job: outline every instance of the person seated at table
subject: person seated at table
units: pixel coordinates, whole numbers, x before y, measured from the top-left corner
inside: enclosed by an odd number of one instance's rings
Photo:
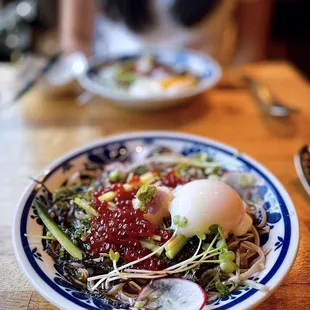
[[[147,47],[158,47],[167,48],[172,47],[193,49],[211,55],[223,64],[254,62],[265,58],[269,33],[270,20],[272,11],[272,0],[161,0],[104,0],[100,1],[90,0],[61,0],[61,25],[60,30],[61,48],[68,53],[82,51],[88,55],[94,54],[107,54],[124,53]],[[96,41],[92,50],[92,41]],[[102,12],[101,16],[96,14]]]

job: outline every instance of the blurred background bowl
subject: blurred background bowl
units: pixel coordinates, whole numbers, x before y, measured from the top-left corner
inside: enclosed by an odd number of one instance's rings
[[[220,66],[215,60],[210,57],[199,54],[199,53],[187,50],[170,50],[149,49],[125,55],[115,56],[111,58],[102,58],[94,57],[86,63],[83,71],[79,73],[77,77],[79,82],[85,90],[106,99],[110,102],[120,106],[148,110],[155,110],[172,106],[182,103],[194,97],[203,93],[214,86],[220,79],[222,75],[222,71]],[[198,84],[183,91],[170,94],[164,93],[159,95],[141,96],[134,96],[128,93],[121,93],[100,82],[100,70],[107,63],[121,61],[138,58],[144,55],[153,55],[159,62],[181,71],[187,71],[191,74],[199,78]]]

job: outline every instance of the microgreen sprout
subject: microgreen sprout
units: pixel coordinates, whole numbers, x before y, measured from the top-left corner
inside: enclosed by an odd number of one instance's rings
[[[180,218],[178,225],[180,228],[185,228],[187,224],[188,221],[186,217],[184,216]]]
[[[237,265],[233,262],[235,259],[235,253],[231,251],[227,251],[225,252],[224,252],[219,255],[220,269],[225,272],[228,273],[234,272],[237,268]]]
[[[235,259],[235,253],[232,251],[228,251],[225,253],[223,253],[219,255],[219,258],[220,262],[229,261],[234,261]]]
[[[187,218],[184,216],[175,215],[173,218],[173,224],[177,227],[181,228],[185,228],[188,222]]]
[[[218,226],[218,231],[222,239],[221,239],[223,243],[223,249],[227,249],[227,246],[225,237],[223,228],[220,226]]]
[[[213,234],[214,234],[218,233],[220,237],[220,240],[217,242],[216,247],[222,249],[227,249],[227,246],[225,238],[223,228],[216,224],[214,224],[209,227],[209,231]]]
[[[118,271],[117,263],[120,257],[120,254],[118,252],[114,252],[113,249],[110,249],[109,254],[109,256],[113,263],[113,267],[116,273],[117,272],[119,275],[119,269]]]
[[[110,248],[109,255],[110,259],[113,261],[118,262],[119,258],[120,258],[120,254],[117,252],[115,252],[111,249]]]
[[[218,231],[223,239],[225,239],[224,234],[223,228],[220,226],[218,226]]]
[[[196,232],[197,237],[201,240],[204,241],[206,239],[206,235],[202,232],[198,231],[199,232]]]
[[[229,296],[231,293],[228,287],[219,280],[217,280],[217,283],[216,281],[215,286],[218,291],[221,298],[223,298]]]
[[[209,231],[213,234],[217,234],[219,225],[215,224],[214,224],[209,227]]]
[[[173,218],[173,224],[177,226],[179,222],[180,218],[180,216],[179,215],[175,215]]]
[[[237,265],[234,262],[230,261],[225,261],[221,263],[220,264],[220,268],[223,272],[227,273],[231,273],[235,271],[237,269]]]
[[[205,251],[210,247],[210,243],[205,243],[202,245],[202,249]],[[209,248],[212,249],[214,248]]]
[[[222,239],[218,241],[217,240],[216,246],[217,248],[222,250],[223,248],[224,250],[226,243],[224,242],[226,241]]]

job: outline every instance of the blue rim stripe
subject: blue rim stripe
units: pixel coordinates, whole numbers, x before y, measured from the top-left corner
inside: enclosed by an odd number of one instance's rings
[[[63,297],[82,307],[93,310],[98,310],[98,308],[84,303],[63,290],[50,279],[46,275],[39,266],[32,255],[28,240],[25,236],[28,216],[30,210],[34,199],[38,190],[34,189],[27,200],[24,207],[22,214],[20,226],[20,235],[24,251],[31,265],[38,275],[52,288]],[[225,154],[233,156],[234,153],[223,149],[219,147],[196,140],[195,139],[164,136],[153,136],[149,137],[143,136],[137,136],[119,140],[118,139],[99,145],[91,147],[78,153],[55,167],[44,177],[43,182],[44,182],[57,170],[64,164],[86,153],[96,149],[101,148],[113,143],[124,143],[129,141],[150,139],[161,140],[175,140],[188,143],[195,143],[204,147],[214,149]],[[283,216],[284,224],[284,239],[280,254],[277,260],[269,272],[259,283],[266,284],[271,279],[281,266],[284,261],[287,254],[291,237],[291,222],[289,216]],[[276,197],[283,215],[289,214],[288,208],[279,192],[267,176],[245,159],[238,157],[238,160],[244,163],[253,170],[265,180],[272,190]],[[257,292],[257,289],[251,289],[239,297],[223,306],[216,308],[218,310],[224,310],[232,307],[245,300]]]

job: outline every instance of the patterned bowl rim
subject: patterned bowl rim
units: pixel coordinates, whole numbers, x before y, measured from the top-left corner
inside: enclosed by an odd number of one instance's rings
[[[80,74],[76,76],[78,80],[84,88],[98,95],[109,98],[113,100],[124,101],[133,100],[136,102],[158,102],[191,97],[197,95],[214,86],[220,79],[222,75],[222,70],[218,62],[211,57],[202,53],[188,49],[175,49],[171,48],[163,50],[159,48],[147,48],[140,50],[116,55],[111,58],[107,58],[95,56],[88,61],[87,68]],[[178,56],[195,57],[205,64],[207,64],[211,71],[210,76],[201,80],[198,85],[183,93],[176,94],[169,96],[164,95],[159,95],[148,97],[135,97],[116,92],[108,87],[99,84],[90,77],[91,70],[96,66],[112,60],[117,60],[129,57],[139,56],[137,55],[152,54],[156,55],[173,54],[177,57]]]
[[[244,294],[225,305],[217,308],[218,310],[231,309],[247,309],[255,307],[262,302],[272,294],[282,282],[290,270],[293,264],[297,254],[299,242],[299,227],[297,214],[292,201],[284,187],[274,175],[256,161],[247,155],[241,153],[237,159],[252,168],[257,173],[264,178],[277,197],[282,212],[288,215],[283,217],[284,225],[284,239],[278,259],[270,270],[260,282],[264,284],[268,282],[269,290],[267,293],[251,289]],[[25,274],[30,283],[42,296],[61,309],[74,309],[84,309],[85,304],[81,302],[63,290],[46,276],[33,257],[27,239],[23,235],[26,230],[28,215],[32,201],[36,194],[35,187],[35,182],[31,182],[21,198],[17,208],[12,229],[14,251],[19,265]],[[187,142],[199,143],[205,146],[209,146],[216,150],[229,155],[235,154],[237,150],[222,143],[195,135],[165,131],[146,131],[142,132],[126,133],[107,137],[76,149],[57,159],[45,168],[38,178],[48,179],[62,164],[98,147],[117,142],[125,142],[149,138],[154,139],[163,139]],[[98,309],[91,306],[88,309]]]

